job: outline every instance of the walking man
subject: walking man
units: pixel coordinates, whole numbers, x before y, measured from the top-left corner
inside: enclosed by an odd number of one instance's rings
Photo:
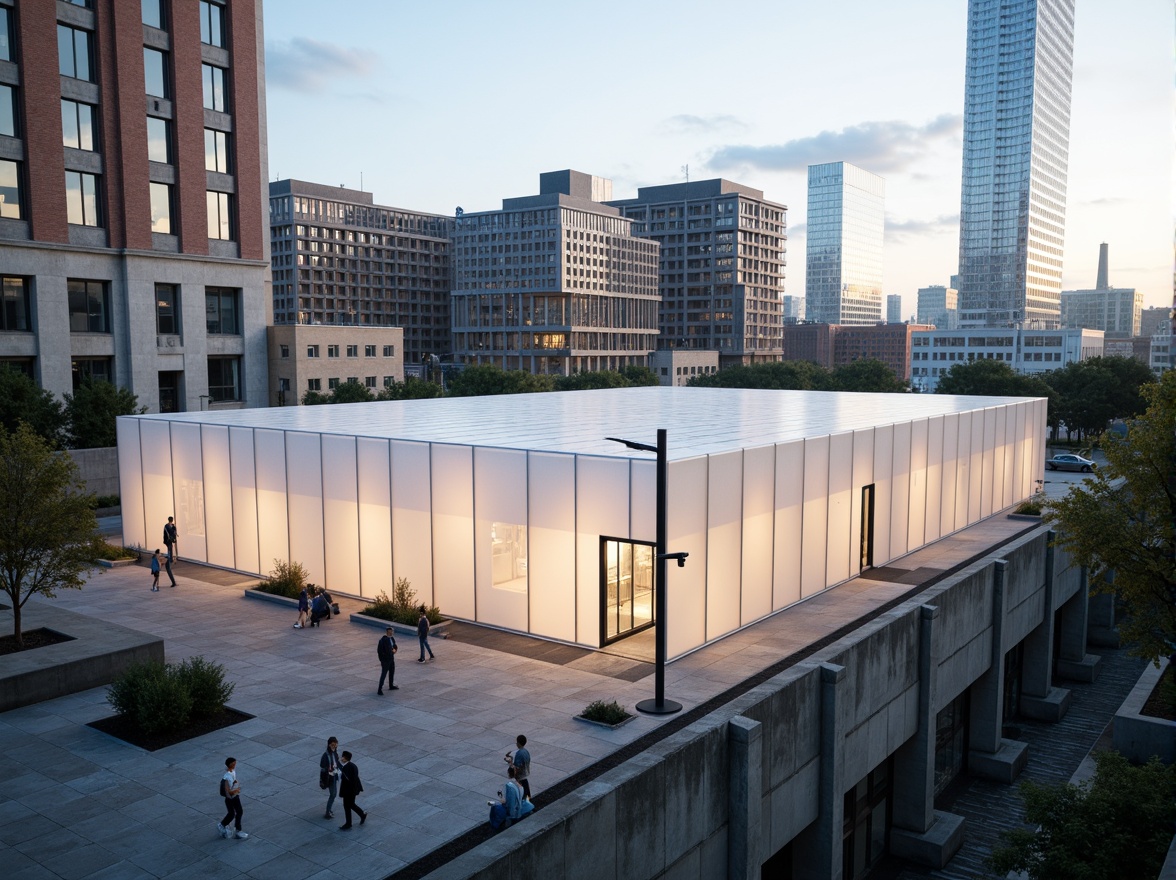
[[[326,750],[320,759],[320,782],[325,782],[329,793],[324,818],[333,818],[332,808],[337,796],[341,770],[341,763],[337,750],[338,742],[335,736],[328,738]]]
[[[387,626],[385,635],[379,640],[377,652],[381,665],[381,673],[378,686],[377,695],[383,695],[383,685],[386,676],[388,681],[389,690],[398,690],[398,686],[394,686],[395,662],[394,656],[398,649],[393,633],[393,627]]]
[[[235,772],[236,758],[228,757],[225,761],[226,770],[221,780],[221,792],[225,802],[227,812],[223,820],[217,824],[218,833],[225,839],[233,837],[237,839],[246,839],[250,836],[242,831],[241,822],[243,810],[240,799],[240,786]],[[235,833],[229,824],[235,822]]]
[[[167,549],[167,558],[165,564],[165,568],[171,582],[170,586],[175,587],[176,583],[172,569],[172,565],[175,557],[176,550],[178,543],[178,532],[174,522],[174,518],[169,515],[167,523],[164,528],[164,542]]]
[[[514,778],[521,787],[523,796],[527,801],[531,801],[531,792],[529,782],[529,774],[531,759],[529,752],[525,747],[527,742],[526,736],[520,734],[516,739],[516,749],[512,757],[511,753],[507,752],[505,761],[514,769]]]
[[[426,607],[423,604],[420,609],[420,615],[417,626],[418,636],[420,647],[420,654],[418,662],[424,663],[425,652],[428,651],[430,661],[434,659],[434,655],[428,642],[428,637],[430,626],[426,611]]]
[[[352,754],[348,751],[343,751],[341,757],[341,772],[342,776],[340,791],[343,800],[345,816],[345,824],[340,826],[340,830],[349,830],[352,826],[351,814],[354,810],[359,816],[361,825],[366,822],[367,813],[355,804],[355,798],[363,789],[357,765],[352,762]]]

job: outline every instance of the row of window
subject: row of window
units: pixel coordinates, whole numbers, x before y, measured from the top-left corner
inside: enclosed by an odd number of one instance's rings
[[[307,346],[307,358],[319,358],[321,346],[316,344]],[[326,345],[328,358],[340,358],[340,345]],[[364,345],[364,358],[370,358],[376,357],[377,345]],[[346,345],[346,358],[358,358],[358,345]],[[382,350],[382,357],[393,357],[395,345],[383,345]],[[280,353],[282,358],[289,358],[289,345],[280,345]]]
[[[322,380],[319,378],[307,379],[307,391],[322,391]],[[364,377],[364,386],[371,389],[377,388],[377,377],[373,376]],[[337,378],[328,378],[327,383],[328,390],[333,390],[339,387],[341,380]],[[289,391],[289,379],[279,379],[279,391]],[[395,377],[386,375],[383,379],[383,387],[391,387],[395,381]],[[345,382],[358,384],[358,377],[348,377]]]

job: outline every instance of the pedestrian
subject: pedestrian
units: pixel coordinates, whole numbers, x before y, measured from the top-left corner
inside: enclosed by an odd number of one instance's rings
[[[241,823],[243,810],[240,799],[240,784],[235,773],[236,758],[228,757],[225,761],[226,771],[222,777],[220,790],[224,800],[227,812],[223,820],[217,824],[218,833],[225,839],[233,838],[245,840],[250,836],[242,830]],[[229,824],[235,820],[235,833]]]
[[[508,768],[508,779],[502,790],[498,791],[499,802],[487,801],[490,808],[490,825],[496,830],[502,827],[509,827],[512,823],[520,820],[533,812],[534,808],[530,802],[523,799],[522,787],[516,779],[515,769],[513,765]]]
[[[420,615],[417,626],[418,637],[420,645],[420,655],[418,662],[423,663],[425,658],[425,652],[428,651],[430,661],[435,658],[428,641],[428,636],[430,629],[430,624],[427,615],[426,606],[422,605],[420,608]]]
[[[357,765],[351,761],[353,755],[348,751],[343,751],[341,758],[341,776],[340,793],[343,800],[345,816],[345,824],[340,826],[340,830],[349,830],[352,826],[351,812],[355,812],[359,815],[361,826],[366,822],[367,812],[358,807],[355,803],[356,796],[364,790],[360,779]]]
[[[170,586],[175,587],[176,583],[172,569],[172,565],[177,551],[178,541],[178,532],[174,522],[174,517],[169,516],[163,532],[163,537],[164,543],[167,548],[167,556],[165,564],[165,568],[171,582]]]
[[[332,736],[328,739],[326,749],[320,760],[320,787],[328,790],[328,797],[324,817],[328,819],[333,818],[332,808],[337,796],[341,769],[341,763],[337,751],[338,741],[336,737]]]
[[[527,801],[531,801],[531,792],[529,782],[529,775],[531,760],[530,752],[525,748],[527,741],[526,736],[520,734],[516,739],[516,749],[513,755],[509,750],[506,754],[505,760],[515,772],[514,777],[518,782]]]
[[[296,622],[292,627],[296,629],[304,628],[306,622],[309,609],[309,602],[307,590],[304,586],[300,592],[298,600],[298,617]]]
[[[151,589],[151,591],[159,591],[159,577],[161,569],[160,564],[160,549],[157,548],[151,558],[150,567],[153,579]]]
[[[310,605],[310,626],[315,627],[319,626],[321,621],[330,618],[331,612],[329,602],[323,591],[317,591]]]
[[[394,686],[395,664],[395,654],[398,649],[393,633],[393,627],[388,626],[384,636],[379,640],[377,654],[381,664],[381,672],[377,691],[377,695],[383,695],[383,685],[386,676],[388,681],[389,690],[398,690],[398,686]]]

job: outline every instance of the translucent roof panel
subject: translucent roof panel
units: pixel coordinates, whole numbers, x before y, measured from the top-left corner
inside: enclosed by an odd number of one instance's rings
[[[1026,402],[1028,398],[669,387],[633,388],[421,400],[143,415],[139,418],[505,448],[623,457],[645,456],[604,438],[612,436],[654,445],[658,428],[666,428],[670,460],[676,460],[910,421],[914,419]]]

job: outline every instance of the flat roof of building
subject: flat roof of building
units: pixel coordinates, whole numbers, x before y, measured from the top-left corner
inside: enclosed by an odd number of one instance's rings
[[[620,457],[646,456],[604,438],[613,436],[654,445],[658,428],[666,428],[670,461],[907,422],[915,419],[1027,402],[1029,398],[676,387],[639,387],[633,388],[273,408],[256,408],[137,416],[133,418],[479,446]]]

